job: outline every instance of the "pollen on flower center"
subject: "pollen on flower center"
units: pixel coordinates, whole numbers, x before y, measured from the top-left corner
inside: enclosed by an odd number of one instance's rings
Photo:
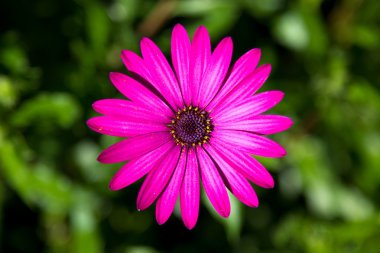
[[[198,107],[189,106],[178,111],[172,120],[170,125],[169,125],[171,133],[177,145],[188,146],[188,147],[192,146],[201,145],[205,143],[210,139],[213,126],[211,119],[208,112],[199,109]]]

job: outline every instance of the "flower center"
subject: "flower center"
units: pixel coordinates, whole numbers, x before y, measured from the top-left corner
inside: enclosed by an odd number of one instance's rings
[[[177,145],[188,146],[202,145],[207,142],[210,138],[213,127],[211,119],[208,112],[199,109],[198,107],[189,106],[178,111],[174,118],[172,120],[170,125],[171,133]]]

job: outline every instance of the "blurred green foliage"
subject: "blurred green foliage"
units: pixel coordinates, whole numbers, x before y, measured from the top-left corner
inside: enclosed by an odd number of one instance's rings
[[[143,253],[166,252],[324,252],[379,252],[380,248],[380,87],[380,1],[374,0],[265,0],[197,0],[169,1],[108,0],[34,1],[2,1],[0,15],[0,252],[78,252],[83,253],[110,252]],[[120,96],[108,81],[108,71],[125,71],[119,58],[120,51],[125,48],[139,52],[139,39],[144,36],[152,37],[166,53],[170,53],[170,35],[172,26],[179,21],[192,33],[202,23],[209,29],[214,44],[224,36],[231,35],[235,42],[235,59],[250,48],[259,47],[263,52],[262,63],[270,62],[274,69],[264,89],[279,89],[286,92],[285,100],[272,112],[291,116],[296,123],[291,130],[273,137],[287,148],[288,156],[282,160],[261,159],[276,179],[277,185],[273,190],[257,189],[261,202],[259,209],[249,209],[231,197],[233,211],[228,221],[218,217],[204,198],[197,227],[189,232],[181,223],[178,209],[166,225],[159,226],[154,222],[154,208],[138,213],[134,203],[139,184],[115,193],[108,190],[108,181],[121,165],[101,165],[95,160],[98,153],[118,139],[90,133],[84,121],[93,115],[91,103],[100,98]]]

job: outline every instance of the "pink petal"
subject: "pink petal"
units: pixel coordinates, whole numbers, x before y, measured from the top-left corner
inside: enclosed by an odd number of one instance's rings
[[[112,117],[104,116],[98,116],[90,119],[87,122],[88,127],[94,131],[103,134],[113,136],[123,137],[127,137],[149,133],[156,132],[164,131],[168,131],[166,124],[152,122],[146,123],[148,122],[128,121],[124,120],[116,119]]]
[[[149,72],[154,80],[153,84],[158,91],[165,97],[171,106],[175,109],[181,108],[183,106],[183,102],[179,85],[171,67],[170,66],[167,60],[159,48],[155,44],[154,42],[147,38],[142,39],[140,44],[142,53],[144,60],[149,68]]]
[[[121,56],[123,62],[125,66],[129,71],[134,73],[138,75],[147,81],[151,83],[154,81],[149,71],[149,68],[145,62],[140,56],[133,52],[128,50],[123,50]]]
[[[226,82],[216,96],[212,101],[207,107],[212,109],[216,103],[221,99],[225,97],[230,91],[244,79],[248,77],[255,69],[260,59],[261,53],[260,49],[255,48],[249,51],[239,58],[234,65],[230,74]]]
[[[212,138],[216,139],[223,147],[228,148],[234,147],[236,149],[256,155],[260,156],[269,157],[282,157],[286,155],[285,149],[275,142],[267,138],[248,132],[243,131],[227,130],[215,129],[212,135]]]
[[[132,137],[114,144],[106,149],[99,155],[98,160],[103,163],[116,163],[125,161],[135,159],[153,150],[158,148],[164,144],[172,139],[171,135],[166,132],[156,132],[154,133],[145,134]]]
[[[230,65],[233,49],[233,45],[232,40],[229,36],[220,42],[212,54],[209,64],[204,73],[199,89],[199,106],[203,108],[209,103],[219,89],[223,82]]]
[[[198,91],[203,78],[204,73],[209,63],[211,56],[211,47],[210,38],[208,34],[207,30],[204,26],[200,26],[195,32],[193,40],[191,49],[190,62],[190,73],[189,79],[192,97],[192,105],[198,105],[200,100],[199,95],[201,95]]]
[[[247,98],[242,101],[238,104],[232,105],[226,107],[222,110],[216,110],[212,113],[212,117],[216,120],[217,118],[217,124],[221,125],[225,122],[233,121],[238,122],[247,119],[251,118],[256,115],[260,114],[270,109],[280,102],[284,98],[284,93],[280,91],[266,91],[268,92],[263,92]]]
[[[255,159],[249,155],[242,153],[241,151],[230,148],[223,147],[220,143],[214,141],[212,146],[213,150],[212,157],[216,153],[227,162],[230,166],[243,175],[243,176],[257,185],[264,188],[274,188],[274,181],[270,173],[266,170],[264,166],[262,165]]]
[[[196,156],[193,149],[189,149],[187,156],[187,161],[186,168],[180,193],[180,207],[183,221],[185,225],[188,229],[192,229],[195,225],[197,221],[199,212],[200,196],[199,168]]]
[[[166,116],[171,115],[172,112],[166,104],[150,90],[132,78],[126,75],[119,73],[110,73],[110,79],[114,86],[125,96],[134,102],[139,104],[146,108],[148,108],[154,113],[161,114]]]
[[[144,181],[142,185],[138,194],[137,201],[137,210],[144,210],[147,208],[156,200],[168,183],[178,163],[181,149],[179,146],[174,146],[167,154],[162,160],[148,175]]]
[[[127,69],[131,72],[137,75],[138,77],[142,78],[141,82],[145,88],[162,100],[161,102],[168,105],[172,108],[173,103],[168,103],[173,100],[170,93],[162,93],[162,90],[160,90],[160,82],[155,75],[151,71],[152,69],[150,65],[139,56],[133,52],[126,50],[122,50],[122,59]]]
[[[206,193],[211,203],[217,212],[223,217],[228,217],[230,213],[230,203],[228,194],[225,186],[222,179],[213,162],[210,158],[208,154],[202,149],[198,149],[197,156],[200,168],[202,183]]]
[[[157,110],[157,107],[148,109],[147,107],[134,103],[130,101],[119,99],[103,99],[97,101],[92,105],[95,111],[99,113],[106,115],[104,116],[109,116],[120,119],[133,119],[138,120],[142,122],[159,122],[163,123],[166,122],[170,122],[170,118],[161,110]]]
[[[165,223],[169,218],[173,211],[179,194],[183,179],[186,165],[186,153],[182,152],[176,169],[173,176],[170,180],[170,182],[163,193],[158,199],[156,205],[156,220],[160,225]]]
[[[171,142],[167,142],[159,148],[152,151],[136,159],[129,162],[122,167],[114,176],[111,181],[109,186],[111,190],[118,190],[128,186],[141,178],[150,171],[155,168],[160,164],[160,159],[168,153],[170,149],[172,149],[174,144]]]
[[[243,80],[237,85],[224,97],[219,99],[215,99],[214,104],[213,102],[213,107],[208,107],[210,111],[214,111],[216,113],[221,110],[223,110],[227,107],[232,106],[239,103],[246,98],[249,97],[257,91],[264,83],[270,74],[271,68],[270,64],[265,64],[256,69],[255,71]]]
[[[284,116],[274,115],[257,115],[250,119],[233,121],[225,122],[218,127],[220,129],[227,129],[234,130],[249,131],[260,134],[272,134],[284,131],[288,129],[292,126],[293,122],[290,118]]]
[[[180,85],[181,91],[185,104],[189,106],[191,102],[191,90],[189,84],[189,75],[190,53],[191,47],[190,40],[187,33],[185,29],[182,25],[178,24],[174,28],[172,33],[171,48],[172,60],[173,66],[176,72],[178,81]]]
[[[242,202],[247,205],[251,207],[258,207],[258,199],[256,194],[249,182],[237,171],[230,166],[214,149],[210,144],[204,147],[209,154],[215,161],[218,165],[224,176],[226,185],[235,196]]]

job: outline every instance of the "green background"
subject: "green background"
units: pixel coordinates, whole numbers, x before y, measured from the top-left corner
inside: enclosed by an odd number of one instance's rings
[[[228,1],[204,0],[166,1],[110,0],[105,1],[75,0],[60,1],[42,0],[1,1],[0,8],[0,252],[70,252],[89,253],[108,252],[143,253],[166,252],[358,252],[373,253],[380,252],[380,73],[380,0],[293,0],[250,0]],[[118,192],[108,190],[108,181],[122,164],[104,165],[95,161],[98,153],[118,139],[91,133],[84,122],[95,114],[90,107],[95,100],[120,96],[107,78],[110,71],[126,72],[120,60],[121,49],[128,49],[139,52],[139,39],[148,35],[169,55],[171,28],[178,22],[183,24],[192,35],[198,25],[203,24],[208,28],[214,46],[224,36],[231,35],[234,41],[234,59],[255,46],[262,49],[262,63],[272,63],[273,71],[263,90],[278,89],[286,93],[284,100],[271,112],[290,116],[296,122],[290,130],[272,137],[287,148],[288,156],[282,159],[260,159],[275,177],[276,187],[270,190],[256,189],[261,201],[258,209],[245,207],[232,198],[232,214],[229,220],[218,218],[209,206],[208,201],[203,200],[198,223],[194,230],[188,231],[182,224],[177,209],[165,226],[156,225],[153,208],[139,213],[134,206],[140,182]]]

